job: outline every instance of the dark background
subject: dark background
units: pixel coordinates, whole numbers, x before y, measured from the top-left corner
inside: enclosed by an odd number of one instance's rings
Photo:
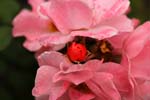
[[[24,38],[13,38],[11,35],[12,26],[11,22],[14,17],[18,14],[21,9],[26,8],[30,9],[30,7],[27,3],[27,0],[0,0],[0,99],[3,100],[34,100],[34,99],[31,94],[32,87],[34,86],[34,80],[38,66],[38,65],[34,57],[34,54],[28,51],[24,48],[23,49],[22,44],[24,40]],[[129,17],[135,17],[140,19],[142,24],[145,20],[150,20],[150,0],[131,0],[131,6],[132,10],[130,14],[129,13]]]

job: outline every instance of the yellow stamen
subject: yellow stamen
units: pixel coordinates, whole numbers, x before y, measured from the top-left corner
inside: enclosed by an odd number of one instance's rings
[[[56,27],[53,23],[50,22],[48,25],[48,29],[50,32],[54,32],[58,31]]]
[[[110,50],[107,46],[106,42],[104,40],[100,46],[100,49],[102,53],[106,53],[111,51]]]

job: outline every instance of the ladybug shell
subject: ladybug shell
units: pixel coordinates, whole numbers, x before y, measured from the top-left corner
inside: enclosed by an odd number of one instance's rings
[[[67,54],[71,61],[77,61],[81,62],[85,60],[87,53],[86,47],[82,44],[74,42],[68,47],[67,52]]]

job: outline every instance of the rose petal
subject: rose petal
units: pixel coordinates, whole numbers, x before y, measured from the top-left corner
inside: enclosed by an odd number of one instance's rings
[[[68,94],[68,90],[67,92],[65,92],[62,96],[57,99],[58,100],[69,100],[70,99]]]
[[[65,81],[63,82],[54,83],[56,84],[52,87],[51,88],[50,96],[49,100],[57,100],[58,99],[59,100],[59,98],[64,97],[66,98],[66,96],[64,96],[71,84],[71,83]],[[60,98],[60,100],[61,100],[61,99]],[[62,100],[63,100],[63,99],[62,98]]]
[[[134,27],[133,21],[126,16],[124,15],[120,15],[122,16],[115,16],[110,19],[102,21],[100,24],[102,25],[106,25],[111,26],[117,29],[118,29],[119,32],[129,32],[133,31]]]
[[[93,76],[93,74],[90,70],[83,68],[83,66],[79,64],[80,65],[74,65],[70,66],[65,72],[64,70],[57,73],[56,74],[53,78],[53,81],[56,82],[61,80],[65,80],[73,83],[77,85],[83,82],[84,82],[89,79]]]
[[[129,6],[129,0],[80,0],[83,2],[88,5],[91,10],[92,10],[93,14],[94,24],[96,24],[100,23],[100,21],[107,19],[108,19],[114,16],[118,16],[124,13],[125,13]]]
[[[70,100],[90,100],[94,98],[95,96],[93,94],[89,93],[83,93],[79,91],[74,89],[75,88],[70,88],[69,90],[69,94]]]
[[[59,70],[51,66],[42,66],[38,69],[37,74],[35,81],[35,86],[32,91],[32,94],[36,97],[42,96],[45,95],[49,95],[49,99],[51,100],[55,100],[64,94],[70,85],[70,83],[63,81],[65,82],[61,82],[53,83],[52,80],[53,75]]]
[[[107,97],[103,92],[97,85],[98,84],[96,84],[91,80],[87,81],[86,80],[86,84],[91,91],[95,94],[96,94],[97,98],[100,98],[95,100],[106,100],[106,96]]]
[[[111,74],[103,73],[104,72],[100,73],[97,73],[94,78],[91,79],[96,83],[94,84],[97,84],[108,97],[106,98],[109,98],[113,100],[120,100],[121,98],[119,93],[113,82]]]
[[[93,28],[89,30],[74,31],[70,33],[72,34],[70,35],[75,36],[81,36],[88,37],[100,40],[111,37],[117,34],[118,34],[118,30],[112,27],[106,26],[98,26]]]
[[[65,56],[62,54],[58,52],[54,51],[48,51],[50,52],[45,52],[41,54],[38,58],[38,62],[40,66],[44,65],[48,65],[53,66],[59,69],[60,64],[65,60],[66,60]]]
[[[119,33],[119,34],[107,39],[111,44],[115,50],[118,49],[122,49],[123,47],[123,45],[125,41],[128,37],[130,34],[131,33]]]
[[[50,23],[50,21],[43,19],[36,14],[26,10],[24,10],[14,19],[13,24],[14,24],[13,35],[16,36],[25,36],[27,40],[24,44],[24,47],[31,51],[36,51],[42,48],[43,47],[48,47],[52,49],[50,50],[58,50],[64,47],[65,43],[72,40],[74,38],[68,35],[63,35],[58,32],[50,32],[48,26]]]
[[[134,32],[133,32],[125,43],[125,47],[123,48],[125,48],[125,52],[126,52],[130,59],[133,58],[139,54],[144,47],[145,43],[150,39],[150,30],[149,32],[150,26],[150,22],[147,22],[137,28]]]
[[[64,35],[58,32],[56,32],[52,34],[48,34],[47,36],[42,36],[40,37],[39,35],[39,39],[35,39],[38,40],[41,45],[45,47],[49,47],[51,51],[52,50],[56,50],[56,51],[61,49],[65,47],[66,43],[67,43],[73,40],[74,37],[73,37],[69,35]]]
[[[100,68],[99,72],[103,72],[110,73],[113,77],[113,79],[112,79],[115,85],[119,92],[122,92],[122,95],[130,93],[132,89],[132,85],[131,87],[129,76],[128,73],[129,73],[127,69],[126,68],[128,67],[125,67],[129,65],[127,64],[126,66],[122,66],[119,64],[108,62],[109,63],[105,63],[101,65],[101,70]]]
[[[44,96],[36,97],[35,100],[48,100],[49,98],[49,96],[47,95]]]
[[[50,17],[54,22],[57,28],[63,33],[67,33],[71,31],[72,30],[85,28],[89,28],[92,23],[91,20],[92,22],[92,14],[89,8],[83,3],[79,1],[73,0],[52,0],[51,2],[51,6],[48,12]]]
[[[53,85],[54,87],[54,84],[52,82],[52,77],[58,70],[56,68],[49,66],[43,66],[38,69],[35,81],[35,86],[32,91],[32,94],[37,97],[44,95],[49,95],[50,90]]]
[[[35,51],[39,50],[42,46],[38,41],[34,40],[26,40],[23,45],[24,47],[31,51]]]
[[[36,11],[39,5],[45,1],[46,0],[28,0],[28,2],[32,7],[33,11]]]
[[[123,14],[126,13],[126,12],[129,8],[130,1],[128,0],[115,0],[115,1],[115,2],[111,8],[111,10],[110,8],[108,12],[106,12],[105,16],[104,14],[104,19],[105,17],[108,18],[106,17],[110,18],[110,16],[117,16],[118,14],[118,16]],[[114,0],[110,0],[112,1],[110,2],[114,1]]]
[[[139,88],[139,97],[143,100],[150,100],[150,91],[149,93],[150,87],[150,82],[148,81],[147,81],[141,85],[140,85],[136,88]]]
[[[43,2],[45,3],[41,3],[38,7],[38,14],[42,17],[46,19],[50,19],[49,16],[49,10],[51,6],[51,2]]]
[[[31,51],[36,51],[42,48],[49,48],[51,50],[59,50],[63,48],[66,44],[68,42],[74,40],[72,39],[74,38],[69,35],[63,35],[58,32],[50,34],[48,33],[44,35],[45,34],[39,34],[39,36],[38,36],[32,40],[26,40],[24,44],[24,47],[30,50]],[[30,35],[32,34],[28,35],[31,36],[35,34]]]
[[[40,36],[38,35],[44,35],[40,33],[49,33],[48,27],[48,23],[49,21],[41,19],[41,18],[37,16],[38,15],[27,10],[23,10],[13,21],[13,27],[14,25],[13,31],[13,35],[16,36],[24,36],[28,38],[26,39],[32,40],[38,37]]]
[[[132,21],[135,28],[140,24],[140,20],[136,18],[133,18]]]
[[[98,96],[103,99],[106,100],[106,99],[119,100],[121,99],[120,95],[114,84],[112,80],[113,76],[111,74],[103,72],[99,73],[95,73],[97,74],[90,80],[93,82],[93,86],[90,81],[88,81],[86,82],[88,87]]]
[[[56,32],[52,34],[49,34],[49,36],[42,37],[39,39],[40,43],[44,45],[45,43],[45,46],[51,44],[55,45],[66,44],[68,42],[74,40],[72,39],[74,38],[69,35],[65,35],[58,32]]]
[[[99,70],[101,67],[103,61],[97,60],[90,60],[83,65],[83,66],[88,69],[94,72],[99,71]]]
[[[134,77],[138,77],[143,79],[146,80],[150,80],[150,41],[147,41],[149,42],[145,45],[144,46],[143,50],[139,53],[140,54],[135,57],[136,58],[131,59],[131,72]]]

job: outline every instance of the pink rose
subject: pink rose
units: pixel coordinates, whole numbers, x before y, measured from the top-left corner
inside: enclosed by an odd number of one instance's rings
[[[138,27],[136,26],[139,24],[139,20],[135,19],[129,19],[125,14],[129,8],[129,0],[48,0],[50,1],[42,0],[29,0],[29,4],[33,7],[31,11],[26,9],[22,10],[20,14],[13,20],[13,33],[14,37],[23,36],[26,38],[24,45],[28,50],[33,51],[37,53],[38,62],[40,66],[37,72],[35,83],[32,93],[36,100],[149,100],[150,98],[150,52],[150,22],[147,22],[142,25]],[[81,48],[71,49],[73,51],[67,53],[68,48],[74,41],[74,44],[79,43]],[[83,49],[84,54],[80,55],[81,49]],[[78,54],[81,57],[79,62],[78,59],[79,59]],[[57,53],[56,50],[60,50]],[[63,53],[66,48],[67,50]],[[134,27],[136,29],[133,31]]]
[[[150,29],[150,22],[145,22],[144,24],[136,28],[134,32],[130,34],[130,35],[126,41],[124,47],[124,52],[127,56],[129,60],[129,74],[133,81],[132,81],[134,88],[132,99],[131,98],[128,100],[150,100],[150,91],[149,93],[150,87]]]
[[[132,88],[130,84],[130,82],[128,78],[128,73],[126,69],[125,68],[127,67],[124,67],[119,64],[111,62],[106,63],[102,63],[102,61],[98,60],[90,60],[84,64],[72,64],[66,56],[60,53],[53,51],[49,51],[51,52],[45,52],[38,57],[38,60],[40,67],[37,72],[36,78],[35,81],[35,87],[34,87],[32,92],[35,97],[39,100],[121,100],[121,98],[126,97],[127,94],[129,94]],[[44,99],[39,99],[41,98],[46,98]]]
[[[116,35],[122,32],[131,32],[133,29],[133,24],[132,20],[131,20],[124,15],[126,12],[129,6],[129,1],[127,0],[51,0],[47,1],[43,0],[29,0],[29,2],[32,7],[32,11],[24,9],[20,13],[13,21],[13,35],[16,37],[20,36],[24,36],[26,39],[25,43],[24,41],[24,45],[28,50],[33,51],[38,51],[44,48],[44,49],[49,50],[58,50],[64,47],[67,42],[72,41],[75,36],[85,36],[89,37],[89,36],[100,40],[103,39]]]
[[[46,52],[39,56],[38,59],[40,67],[38,70],[35,83],[35,86],[33,90],[33,95],[40,100],[41,97],[47,96],[46,100],[50,98],[53,100],[63,100],[64,98],[68,100],[110,100],[108,99],[115,100],[150,100],[150,95],[149,91],[150,87],[149,77],[150,79],[149,64],[150,56],[149,52],[150,46],[150,32],[149,30],[150,26],[150,22],[147,22],[142,25],[138,27],[131,33],[123,33],[123,32],[118,35],[105,39],[107,41],[113,46],[113,51],[111,52],[115,54],[119,52],[122,56],[121,61],[119,64],[113,61],[108,61],[104,63],[97,59],[87,61],[83,64],[74,64],[68,59],[66,55],[53,51]],[[52,90],[57,90],[59,86],[62,91],[58,90],[60,93],[56,93]],[[52,95],[54,94],[60,94],[58,95]],[[105,57],[103,59],[105,62]],[[61,81],[63,83],[60,85]],[[112,58],[116,59],[117,57]]]

